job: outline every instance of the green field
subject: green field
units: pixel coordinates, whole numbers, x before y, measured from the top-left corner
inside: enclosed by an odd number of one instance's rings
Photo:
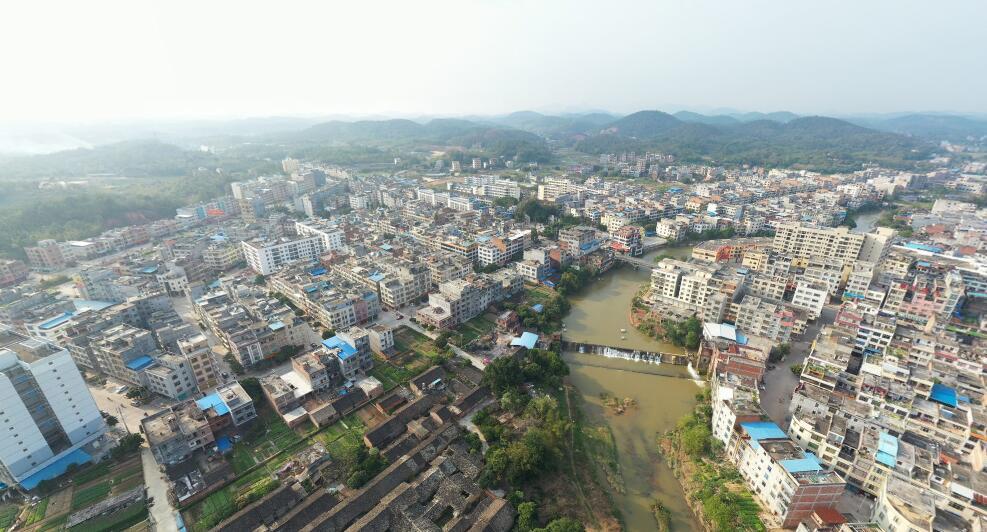
[[[240,474],[277,453],[301,441],[302,437],[284,423],[282,419],[271,408],[264,408],[259,411],[258,422],[262,424],[263,430],[248,434],[245,439],[234,446],[230,460],[236,473]]]
[[[143,504],[132,504],[129,506],[111,514],[90,520],[71,528],[72,532],[104,532],[124,530],[137,524],[147,519],[148,511],[147,506]]]
[[[44,498],[33,507],[28,510],[25,519],[25,525],[30,525],[39,522],[44,519],[48,506],[49,498]]]
[[[85,484],[98,478],[108,475],[110,469],[107,461],[99,464],[90,464],[74,475],[72,477],[73,484],[77,485],[77,486]]]
[[[487,335],[496,328],[496,323],[482,314],[462,324],[456,329],[456,333],[459,337],[460,346],[468,345],[478,338]]]
[[[5,506],[0,509],[0,531],[6,531],[12,526],[19,512],[19,507],[15,506]]]
[[[89,487],[78,490],[73,493],[72,503],[71,507],[73,511],[87,507],[107,497],[110,492],[111,486],[109,481],[105,481],[93,485]]]

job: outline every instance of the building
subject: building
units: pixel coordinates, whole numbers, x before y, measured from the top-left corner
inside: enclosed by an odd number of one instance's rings
[[[823,257],[833,261],[840,261],[849,262],[857,259],[863,246],[865,237],[861,234],[851,232],[849,228],[844,226],[832,228],[816,227],[808,225],[795,223],[781,223],[775,225],[775,234],[772,244],[772,249],[776,252],[798,258]]]
[[[28,262],[32,268],[43,271],[51,271],[63,269],[67,266],[67,261],[62,252],[61,248],[57,242],[53,240],[44,240],[37,242],[37,246],[28,247],[24,247]]]
[[[103,435],[106,429],[105,423],[75,363],[67,350],[54,344],[24,336],[9,329],[0,329],[0,417],[5,441],[0,447],[0,480],[9,486],[18,485],[25,489],[33,489],[42,481],[61,474],[68,465],[88,462],[90,458],[83,448]]]
[[[27,279],[29,274],[29,271],[24,263],[18,260],[12,260],[0,259],[0,287],[8,286],[17,284]]]
[[[194,401],[187,401],[142,419],[141,426],[155,460],[162,465],[169,465],[181,462],[191,456],[196,450],[211,448],[215,440],[207,415]]]
[[[185,339],[178,340],[177,345],[180,353],[188,363],[193,375],[198,389],[204,391],[212,388],[219,380],[213,361],[212,351],[205,336],[199,334]]]
[[[261,275],[269,275],[286,265],[300,261],[309,262],[315,262],[324,251],[322,236],[309,236],[295,239],[282,238],[278,240],[258,240],[241,242],[245,260],[252,270]]]
[[[760,421],[737,422],[727,446],[727,454],[735,464],[754,495],[768,511],[780,518],[783,528],[794,528],[818,510],[835,508],[845,489],[845,482],[837,473],[825,470],[814,454],[804,451],[797,445],[775,423]]]
[[[238,382],[234,381],[223,385],[217,388],[211,395],[205,398],[217,397],[230,415],[230,418],[234,426],[240,426],[250,422],[257,417],[256,411],[251,398]]]
[[[299,221],[295,221],[295,230],[300,237],[308,237],[315,236],[319,237],[322,243],[322,252],[334,251],[343,249],[345,245],[345,235],[341,229],[322,220],[310,220],[305,222]]]
[[[491,303],[511,297],[523,287],[523,278],[515,272],[508,270],[502,270],[491,274],[478,274],[465,279],[446,282],[439,286],[439,292],[429,294],[429,305],[417,311],[416,317],[420,323],[443,329],[449,329],[469,320],[483,312]]]
[[[150,391],[175,400],[185,400],[197,395],[199,391],[191,365],[184,357],[166,353],[157,357],[154,364],[144,369],[142,380]]]

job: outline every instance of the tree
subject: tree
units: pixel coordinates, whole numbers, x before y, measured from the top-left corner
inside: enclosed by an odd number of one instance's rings
[[[254,281],[253,281],[255,285],[261,286],[265,284],[265,278],[263,275],[259,274],[255,276]]]
[[[263,403],[263,393],[261,385],[257,378],[253,377],[249,377],[238,382],[244,390],[251,398],[255,405]]]
[[[229,353],[224,356],[224,361],[226,361],[230,368],[235,374],[240,375],[244,374],[245,371],[242,365],[234,356],[232,353]]]
[[[449,338],[452,334],[446,331],[439,334],[433,342],[435,346],[441,349],[445,348],[448,344]]]
[[[321,336],[324,340],[332,337],[336,335],[336,331],[333,329],[324,329]]]
[[[699,457],[707,455],[710,449],[711,430],[703,423],[695,423],[687,428],[682,432],[681,439],[683,450],[688,454],[694,457]]]
[[[797,376],[801,376],[804,366],[803,364],[794,364],[790,366],[790,368],[791,372]]]
[[[112,427],[116,426],[119,422],[118,418],[112,415],[108,415],[104,417],[104,418],[108,426]]]
[[[535,503],[530,501],[520,503],[517,507],[518,513],[517,522],[516,522],[518,532],[530,532],[537,526],[537,507]]]
[[[116,459],[121,459],[139,450],[144,440],[143,436],[138,433],[131,433],[122,437],[119,441],[116,447],[111,450],[111,456]]]

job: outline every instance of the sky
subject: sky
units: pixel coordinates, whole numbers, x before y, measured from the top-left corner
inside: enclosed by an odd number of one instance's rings
[[[987,41],[983,36],[987,7],[985,0],[918,1],[906,0],[598,0],[281,1],[227,0],[94,0],[90,2],[33,0],[0,5],[0,46],[4,76],[0,86],[0,123],[64,123],[140,119],[172,119],[334,114],[390,116],[496,114],[528,109],[555,112],[594,110],[629,112],[644,109],[712,111],[719,108],[838,115],[911,111],[987,112]]]

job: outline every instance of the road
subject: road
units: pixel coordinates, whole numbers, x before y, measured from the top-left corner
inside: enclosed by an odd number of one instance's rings
[[[761,406],[773,421],[784,429],[788,427],[790,398],[800,378],[791,372],[790,366],[803,363],[810,350],[812,342],[816,337],[823,325],[834,323],[837,306],[827,305],[823,309],[821,317],[808,326],[805,333],[792,342],[790,354],[782,361],[778,363],[775,369],[766,371],[764,379],[765,389],[760,393]]]
[[[138,432],[141,420],[146,416],[159,412],[171,402],[161,398],[157,398],[149,404],[138,407],[132,406],[124,394],[114,392],[122,384],[109,379],[105,385],[89,387],[99,409],[117,417],[121,422],[111,430],[120,434],[127,431]],[[141,451],[144,478],[149,496],[155,500],[149,509],[155,530],[161,532],[177,532],[175,517],[176,510],[171,504],[167,495],[169,485],[146,444]]]
[[[141,454],[146,487],[148,497],[153,498],[153,504],[149,507],[151,521],[153,525],[153,529],[158,532],[177,532],[178,528],[175,518],[176,510],[169,501],[168,494],[169,485],[164,475],[161,471],[149,448],[144,447]]]

